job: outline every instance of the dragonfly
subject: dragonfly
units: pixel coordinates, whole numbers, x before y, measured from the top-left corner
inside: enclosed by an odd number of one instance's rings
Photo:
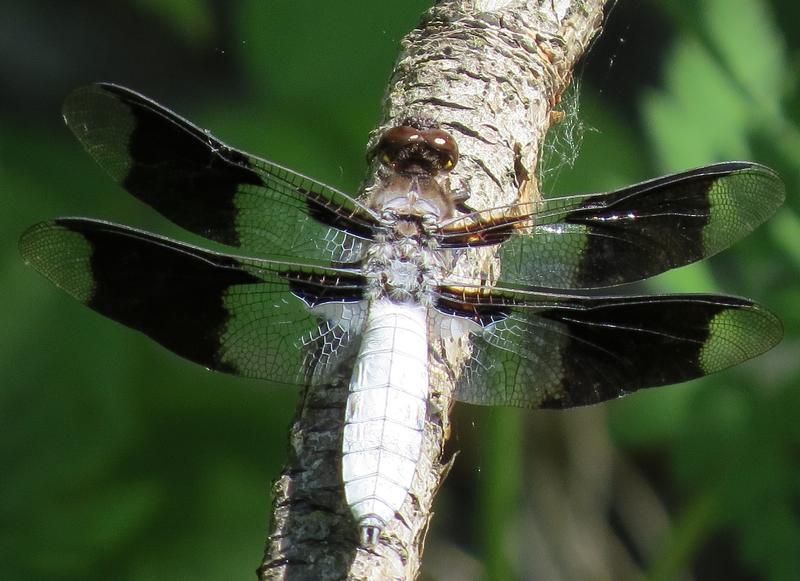
[[[431,387],[429,360],[436,341],[468,340],[471,352],[453,372],[456,399],[470,404],[563,409],[603,402],[646,388],[683,382],[724,369],[766,352],[782,339],[782,326],[775,314],[747,299],[715,294],[631,296],[594,291],[633,282],[709,257],[738,241],[775,213],[785,197],[784,184],[771,168],[745,161],[722,162],[607,192],[575,195],[481,210],[470,208],[468,196],[450,189],[449,176],[460,155],[456,139],[431,120],[413,118],[385,131],[369,155],[377,175],[357,198],[272,162],[234,148],[147,97],[115,84],[99,83],[75,89],[62,107],[66,124],[97,163],[125,190],[186,231],[239,251],[218,252],[123,225],[89,218],[60,218],[32,226],[19,239],[23,259],[60,288],[95,311],[145,334],[172,352],[209,369],[281,384],[322,385],[335,373],[350,374],[342,440],[342,483],[361,543],[373,545],[407,498],[420,455]],[[496,250],[501,272],[494,282],[457,273],[457,261],[488,246]]]

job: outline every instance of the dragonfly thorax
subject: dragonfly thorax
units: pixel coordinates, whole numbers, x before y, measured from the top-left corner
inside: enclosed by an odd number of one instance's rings
[[[415,237],[403,237],[398,240],[390,238],[379,242],[369,250],[365,263],[365,273],[369,283],[368,295],[373,299],[387,297],[396,302],[418,302],[425,305],[430,305],[430,291],[436,285],[435,281],[442,269],[434,253],[425,242]]]

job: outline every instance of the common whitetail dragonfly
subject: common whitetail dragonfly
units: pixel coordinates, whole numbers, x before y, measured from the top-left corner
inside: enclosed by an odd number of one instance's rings
[[[61,218],[32,226],[19,240],[22,257],[52,282],[89,307],[147,335],[174,353],[214,370],[286,384],[320,383],[342,366],[353,365],[344,429],[342,469],[345,495],[366,544],[374,543],[406,498],[420,454],[429,390],[428,354],[435,341],[470,337],[472,353],[464,367],[451,370],[457,380],[456,399],[473,404],[562,409],[597,403],[649,387],[687,381],[737,364],[772,348],[783,336],[776,316],[749,300],[721,295],[604,296],[573,291],[629,283],[711,256],[737,241],[771,216],[784,200],[784,186],[773,170],[750,162],[726,162],[651,180],[608,193],[577,195],[475,212],[448,189],[448,172],[458,163],[458,148],[451,134],[417,121],[387,130],[371,153],[379,168],[376,181],[358,199],[266,160],[232,148],[154,101],[119,85],[97,84],[75,90],[63,104],[66,123],[93,158],[127,191],[184,229],[216,242],[244,250],[247,256],[215,252],[129,227],[89,218]],[[494,286],[453,273],[453,264],[462,254],[496,244],[502,273]]]

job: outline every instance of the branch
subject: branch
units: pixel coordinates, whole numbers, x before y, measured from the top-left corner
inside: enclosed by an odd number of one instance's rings
[[[455,137],[460,147],[460,163],[450,175],[451,190],[470,192],[469,204],[476,209],[532,200],[539,195],[533,179],[543,137],[551,123],[551,113],[571,79],[571,69],[600,27],[604,0],[443,0],[423,16],[421,23],[402,41],[402,51],[388,85],[382,122],[371,135],[370,146],[374,145],[382,132],[409,117],[433,118]],[[456,375],[452,373],[470,356],[469,345],[443,342],[431,346],[431,403],[422,452],[413,486],[399,515],[387,526],[377,547],[359,547],[357,526],[344,502],[340,463],[343,419],[349,376],[331,378],[330,384],[306,389],[291,430],[289,461],[274,486],[272,530],[259,573],[260,579],[412,579],[417,576],[434,497],[449,467],[442,459],[444,445],[450,431],[449,414]],[[456,268],[461,273],[473,276],[498,272],[491,249],[473,253]]]

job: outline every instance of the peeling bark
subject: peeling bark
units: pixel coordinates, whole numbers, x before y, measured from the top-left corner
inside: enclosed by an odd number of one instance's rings
[[[382,121],[369,138],[372,147],[382,132],[409,117],[432,118],[459,141],[460,161],[450,177],[451,190],[470,193],[469,205],[477,209],[536,199],[538,192],[534,177],[543,137],[556,116],[552,114],[571,78],[571,69],[600,28],[604,0],[443,0],[425,14],[417,28],[405,38],[384,101]],[[432,503],[449,467],[441,455],[450,430],[449,417],[455,376],[449,371],[469,356],[469,344],[435,344],[430,355],[432,392],[423,450],[413,486],[400,513],[385,529],[380,543],[370,551],[358,545],[358,530],[343,497],[340,461],[343,417],[349,376],[332,377],[328,385],[306,389],[291,429],[289,461],[274,486],[272,525],[259,578],[303,580],[354,579],[413,579],[418,575],[425,537],[432,515]],[[458,265],[459,273],[491,279],[499,272],[490,247]]]

